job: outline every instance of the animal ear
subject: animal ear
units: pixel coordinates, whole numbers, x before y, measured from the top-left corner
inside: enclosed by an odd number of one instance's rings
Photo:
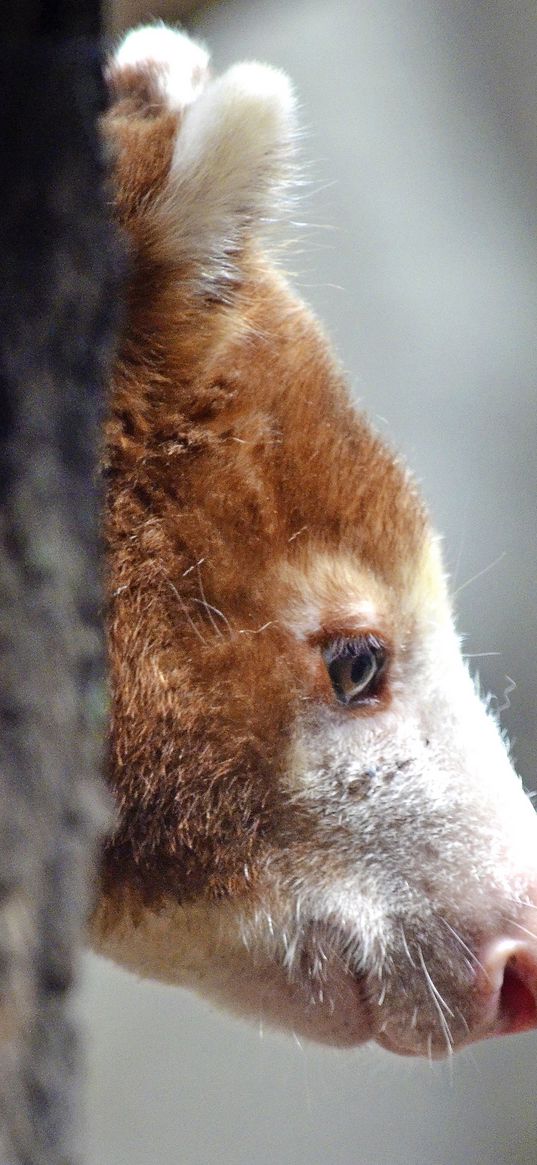
[[[289,178],[295,138],[295,99],[289,79],[277,69],[258,63],[237,64],[217,79],[208,79],[206,51],[182,34],[163,27],[137,30],[128,36],[116,55],[114,68],[120,77],[133,76],[133,69],[157,86],[163,109],[180,112],[168,177],[146,209],[152,220],[152,253],[161,261],[187,266],[199,291],[221,294],[238,276],[238,258],[248,239],[261,233],[265,224],[277,217],[279,204]]]
[[[117,102],[124,98],[138,98],[140,112],[153,112],[166,110],[181,113],[199,94],[205,86],[208,76],[209,54],[203,46],[186,35],[163,24],[135,28],[128,32],[119,45],[108,65],[107,78],[111,86],[113,101]]]

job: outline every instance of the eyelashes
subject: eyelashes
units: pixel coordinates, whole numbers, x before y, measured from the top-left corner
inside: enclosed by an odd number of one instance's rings
[[[334,694],[339,703],[351,708],[372,705],[378,701],[385,684],[388,661],[388,652],[386,646],[378,636],[369,633],[352,638],[337,638],[325,646],[322,653]]]

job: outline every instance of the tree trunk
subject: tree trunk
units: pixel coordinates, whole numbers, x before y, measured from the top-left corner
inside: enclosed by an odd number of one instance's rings
[[[120,250],[107,219],[97,118],[104,101],[98,46],[99,12],[91,0],[40,4],[22,0],[3,15],[0,123],[2,258],[0,309],[0,1157],[2,1165],[65,1165],[78,1159],[76,1106],[77,1042],[69,1012],[70,993],[88,905],[97,837],[106,816],[99,772],[106,705],[100,611],[99,496],[96,467],[105,378],[115,330]]]

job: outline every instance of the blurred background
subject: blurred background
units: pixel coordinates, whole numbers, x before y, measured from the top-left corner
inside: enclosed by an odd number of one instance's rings
[[[444,544],[466,650],[511,737],[515,757],[527,786],[537,787],[536,651],[537,347],[537,10],[533,0],[235,0],[206,5],[109,0],[108,25],[111,33],[156,16],[182,21],[211,46],[215,70],[246,57],[268,61],[290,72],[300,94],[308,184],[297,217],[306,224],[289,259],[294,279],[331,333],[355,394],[377,425],[404,453],[420,481]],[[88,1033],[87,1141],[89,1165],[405,1165],[535,1165],[537,1158],[537,1034],[492,1042],[458,1055],[451,1065],[408,1064],[372,1048],[350,1053],[319,1049],[227,1019],[181,991],[139,981],[92,956],[86,956],[80,1007]]]

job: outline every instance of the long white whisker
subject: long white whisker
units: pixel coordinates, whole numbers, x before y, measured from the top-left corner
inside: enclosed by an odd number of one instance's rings
[[[462,653],[462,657],[465,659],[471,659],[489,657],[496,657],[501,656],[502,653],[498,651],[487,651],[489,652]]]
[[[440,995],[439,991],[431,978],[428,968],[426,968],[425,961],[423,957],[422,948],[418,947],[419,960],[422,964],[423,971],[425,978],[428,982],[432,992],[433,997],[437,1000],[440,1008],[445,1008],[449,1017],[455,1018],[454,1012],[446,1002],[444,997]]]
[[[497,558],[468,579],[454,591],[453,598],[457,596],[465,589],[480,578],[486,574],[502,561],[506,554],[505,549]]]
[[[405,952],[410,963],[413,968],[416,969],[416,964],[413,959],[409,949],[404,929],[402,922],[400,928],[402,940]]]
[[[418,946],[418,955],[420,962],[432,1000],[438,1015],[441,1029],[445,1038],[448,1055],[453,1055],[453,1040],[450,1028],[443,1010],[445,1008],[449,1015],[455,1018],[455,1016],[439,992],[434,983],[426,966],[422,951],[420,946]]]
[[[437,1000],[441,1008],[445,1009],[452,1018],[455,1018],[455,1015],[438,990],[426,966],[421,947],[418,947],[418,954],[423,971],[434,998]]]
[[[512,919],[511,919],[509,924],[513,925],[526,934],[533,940],[537,941],[537,934],[536,934],[520,923]]]
[[[447,921],[443,916],[437,915],[439,920],[450,932],[462,948],[468,955],[474,964],[482,970],[484,974],[488,977],[486,970],[475,954],[462,939],[458,933]]]

